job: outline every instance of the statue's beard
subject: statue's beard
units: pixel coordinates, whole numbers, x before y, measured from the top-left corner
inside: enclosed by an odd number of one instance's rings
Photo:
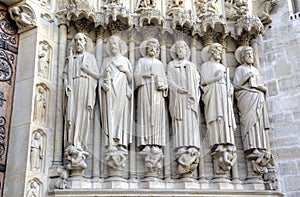
[[[156,52],[154,50],[150,50],[148,53],[150,57],[151,57],[155,56]]]
[[[79,44],[76,46],[76,51],[80,53],[84,51],[85,47],[83,45]]]

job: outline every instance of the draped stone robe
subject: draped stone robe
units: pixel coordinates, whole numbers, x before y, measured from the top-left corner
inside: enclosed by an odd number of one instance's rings
[[[96,62],[95,56],[88,52],[78,55],[74,55],[73,65],[69,65],[70,60],[68,57],[64,72],[64,79],[72,79],[71,83],[68,81],[69,85],[71,84],[71,93],[69,97],[66,97],[66,109],[69,107],[71,107],[72,114],[66,119],[70,119],[71,125],[71,129],[68,130],[67,135],[67,143],[75,146],[79,145],[83,148],[87,149],[87,144],[90,122],[92,118],[95,101],[97,82],[97,80],[90,75],[83,71],[80,67],[82,66],[86,67],[91,71],[99,75],[99,71]],[[67,103],[68,99],[72,101]],[[68,103],[72,106],[68,106],[67,107]],[[71,68],[68,67],[71,66]],[[68,116],[68,114],[65,115]]]
[[[138,145],[153,145],[164,146],[166,143],[166,126],[167,118],[166,103],[165,98],[167,95],[167,91],[165,90],[162,91],[157,89],[158,82],[167,85],[167,80],[163,63],[155,58],[145,57],[138,60],[135,71],[134,75],[136,88],[137,88],[137,125]],[[152,78],[146,78],[142,76],[146,73],[149,73],[153,73]]]
[[[133,91],[131,82],[129,82],[125,73],[120,71],[116,66],[123,66],[130,74],[132,77],[132,68],[131,64],[127,58],[120,55],[116,57],[109,57],[103,60],[103,64],[101,67],[101,82],[102,84],[106,76],[106,68],[110,68],[111,72],[111,79],[112,79],[110,92],[105,92],[102,88],[101,95],[101,107],[100,105],[102,120],[102,126],[106,136],[110,134],[114,141],[115,145],[120,145],[127,146],[130,140],[132,130],[131,126],[132,116],[132,107],[131,103],[132,95],[132,91]],[[111,111],[112,117],[111,115],[112,120],[109,120],[108,115],[107,97],[107,93],[111,93],[111,99],[112,107]],[[109,145],[108,136],[106,139],[106,145]],[[109,133],[109,124],[111,124],[111,129],[111,133]]]
[[[172,119],[172,125],[174,140],[174,148],[181,147],[187,147],[192,146],[200,148],[200,111],[199,107],[200,95],[200,76],[197,70],[195,65],[191,62],[186,60],[173,60],[168,64],[167,73],[168,80],[169,86],[169,109]],[[180,92],[180,89],[184,89],[187,90],[187,93]]]
[[[238,102],[238,106],[240,117],[242,138],[243,142],[244,150],[245,151],[256,148],[263,149],[268,149],[268,133],[269,123],[264,92],[254,87],[250,87],[249,80],[246,80],[244,84],[238,85],[242,80],[243,82],[249,72],[251,72],[254,74],[254,78],[261,76],[258,71],[254,66],[241,65],[236,69],[233,82],[236,91],[235,95]]]
[[[205,105],[205,115],[207,128],[207,132],[209,137],[209,144],[211,147],[217,144],[234,144],[234,133],[233,133],[236,128],[231,98],[227,96],[227,88],[226,81],[223,77],[221,80],[215,82],[209,83],[209,82],[217,77],[215,75],[218,70],[220,70],[225,73],[226,70],[224,65],[210,61],[202,64],[200,71],[201,79],[201,87],[203,91],[202,99]]]

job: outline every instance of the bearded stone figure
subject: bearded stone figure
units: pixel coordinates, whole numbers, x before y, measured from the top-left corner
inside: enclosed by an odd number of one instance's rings
[[[74,36],[73,43],[75,52],[74,56],[71,48],[70,55],[67,59],[67,64],[66,64],[63,77],[66,97],[65,98],[65,126],[67,138],[67,145],[72,146],[77,150],[73,152],[82,152],[83,150],[87,150],[87,142],[90,125],[90,120],[92,119],[96,93],[97,81],[99,74],[95,56],[87,50],[91,50],[92,44],[90,39],[84,33],[78,33]],[[68,164],[68,166],[72,168],[72,164]],[[76,169],[80,168],[76,164]]]
[[[125,167],[125,165],[127,150],[126,150],[131,138],[132,126],[131,122],[132,118],[132,93],[133,89],[132,84],[132,67],[129,59],[122,55],[127,51],[127,47],[124,41],[117,36],[110,37],[106,47],[107,52],[110,56],[104,59],[101,69],[101,76],[100,80],[101,92],[101,107],[100,105],[102,119],[102,123],[103,130],[108,138],[106,137],[107,155],[114,155],[114,156],[122,159],[114,161],[116,165],[110,165],[110,167],[120,171],[121,167],[113,167],[121,165],[119,166]],[[114,157],[106,157],[111,160]]]
[[[265,97],[266,89],[264,85],[263,79],[256,67],[253,65],[254,61],[253,48],[248,46],[240,47],[236,52],[236,59],[243,64],[236,69],[233,82],[235,89],[235,95],[238,102],[237,104],[239,112],[240,117],[242,138],[243,142],[244,150],[247,155],[248,159],[255,160],[265,154],[266,151],[269,151],[269,139],[268,135],[269,123]],[[247,172],[250,173],[257,172],[254,168],[252,172]]]
[[[141,43],[141,52],[144,57],[140,58],[137,63],[134,75],[137,92],[137,125],[138,145],[143,149],[142,153],[146,154],[150,154],[151,150],[159,149],[166,144],[166,122],[167,118],[166,105],[165,97],[167,97],[167,91],[168,87],[167,80],[163,63],[155,58],[159,53],[159,43],[157,39],[152,38]],[[161,155],[155,154],[157,157],[161,158]]]
[[[208,138],[214,160],[214,178],[222,180],[227,178],[226,174],[234,164],[234,157],[231,158],[231,162],[226,162],[230,165],[222,171],[218,170],[220,166],[219,160],[225,161],[224,154],[217,154],[217,148],[219,144],[223,145],[223,150],[230,151],[235,144],[234,137],[234,133],[236,126],[233,110],[232,102],[233,88],[229,79],[229,70],[224,65],[220,63],[222,55],[222,46],[218,43],[214,43],[202,50],[202,57],[205,61],[208,57],[208,61],[201,65],[200,73],[201,77],[201,87],[203,91],[202,99],[204,103],[205,114]]]
[[[174,147],[177,155],[183,152],[182,149],[187,150],[192,147],[198,153],[194,155],[199,155],[200,143],[200,128],[199,124],[200,120],[200,110],[199,106],[200,96],[200,76],[195,65],[188,60],[190,55],[190,50],[186,43],[182,40],[179,40],[171,47],[171,55],[174,60],[169,63],[167,69],[167,75],[169,86],[169,97],[170,101],[169,105],[169,109],[172,119],[172,124],[174,143]],[[198,164],[197,161],[198,161],[197,157],[195,156],[195,160],[188,165],[188,169],[195,170]],[[192,171],[188,170],[183,171],[179,170],[180,175],[186,177],[191,175]],[[179,161],[179,169],[183,166]],[[191,164],[193,164],[194,168],[191,168]],[[182,151],[176,151],[180,149]],[[180,158],[182,157],[178,156],[176,157]]]

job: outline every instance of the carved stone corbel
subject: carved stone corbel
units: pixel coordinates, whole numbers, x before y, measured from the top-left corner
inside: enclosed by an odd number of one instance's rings
[[[17,26],[18,26],[19,30],[19,31],[17,32],[22,33],[36,27],[36,16],[33,10],[29,5],[25,4],[23,5],[21,5],[10,8],[9,11],[11,18],[15,21]]]

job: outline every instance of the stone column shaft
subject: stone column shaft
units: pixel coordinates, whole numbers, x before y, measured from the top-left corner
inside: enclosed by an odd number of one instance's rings
[[[136,149],[135,130],[135,126],[134,123],[131,128],[133,129],[132,134],[133,134],[132,138],[132,142],[129,146],[129,151],[130,149],[129,156],[129,178],[131,179],[135,179],[137,178],[136,165],[137,160],[136,159]],[[135,43],[133,37],[133,35],[130,35],[129,44],[128,51],[129,49],[129,59],[132,65],[133,71],[134,73],[135,57]],[[135,118],[133,113],[132,122],[133,123]]]
[[[60,24],[59,29],[59,43],[58,56],[57,83],[57,98],[56,115],[56,119],[54,149],[54,160],[53,158],[54,163],[52,164],[62,165],[62,159],[63,155],[62,151],[64,147],[63,132],[64,132],[63,127],[63,90],[63,72],[66,58],[67,50],[67,28],[66,24]]]
[[[93,162],[93,168],[92,170],[94,179],[95,178],[99,178],[100,176],[100,166],[99,159],[101,159],[100,149],[101,147],[101,142],[100,138],[101,133],[96,129],[94,129],[93,148],[93,155],[94,153]],[[103,32],[98,32],[96,43],[96,54],[95,54],[97,62],[97,65],[99,69],[99,71],[102,64],[103,56]],[[99,93],[98,96],[100,96]],[[100,120],[100,115],[99,118]],[[99,86],[98,88],[100,88]],[[101,109],[101,106],[100,107]],[[99,112],[100,114],[100,111]]]

